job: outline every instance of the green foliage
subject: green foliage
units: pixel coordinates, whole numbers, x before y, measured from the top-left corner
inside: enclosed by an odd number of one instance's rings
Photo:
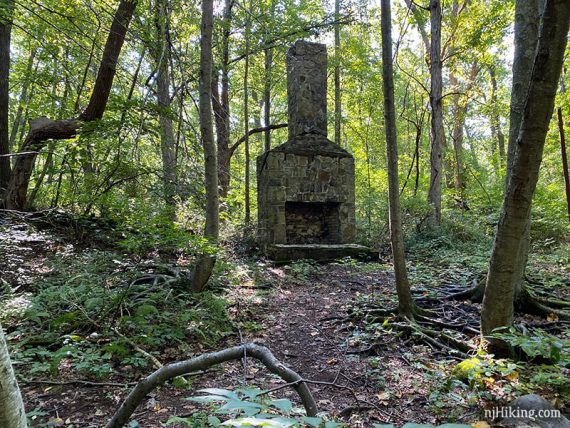
[[[498,331],[493,334],[493,337],[503,340],[522,352],[533,361],[538,363],[542,362],[544,364],[533,365],[531,373],[527,378],[530,387],[551,387],[568,396],[570,393],[570,388],[568,384],[568,377],[570,374],[570,332],[567,330],[559,337],[549,334],[540,329],[531,329],[525,335],[512,327],[503,331]]]
[[[283,269],[286,273],[292,276],[297,279],[304,281],[310,279],[311,275],[314,275],[318,269],[317,264],[312,260],[297,260],[288,265],[284,266]]]
[[[125,365],[145,369],[149,367],[148,358],[137,351],[132,344],[154,354],[166,348],[185,348],[188,341],[195,341],[213,346],[233,329],[227,313],[225,300],[209,292],[194,294],[158,284],[133,281],[133,273],[125,273],[123,268],[130,265],[128,261],[122,261],[118,254],[108,252],[94,251],[84,255],[84,261],[73,266],[57,264],[53,266],[57,273],[37,285],[38,291],[30,300],[29,306],[11,336],[23,336],[15,347],[17,361],[28,366],[31,373],[55,374],[62,369],[69,369],[100,378],[107,377],[119,367]],[[117,336],[115,329],[121,332],[123,336]]]
[[[178,253],[195,254],[205,252],[213,253],[215,250],[203,237],[189,232],[172,220],[172,214],[167,210],[156,213],[150,212],[142,207],[126,217],[122,224],[122,231],[124,239],[119,242],[120,247],[131,253],[144,255],[157,250],[168,253]]]
[[[166,424],[179,423],[184,423],[189,427],[220,427],[224,426],[237,427],[252,426],[282,428],[298,428],[306,426],[316,428],[338,428],[346,425],[328,420],[322,417],[312,417],[302,416],[302,410],[293,407],[292,403],[287,399],[272,399],[267,396],[267,391],[256,388],[241,388],[234,391],[216,388],[209,388],[198,391],[208,395],[187,398],[191,401],[211,406],[210,417],[202,413],[190,418],[171,417]],[[220,415],[227,419],[223,422],[216,415]]]

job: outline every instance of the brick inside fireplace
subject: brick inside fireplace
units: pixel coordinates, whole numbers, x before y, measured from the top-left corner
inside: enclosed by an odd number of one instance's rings
[[[340,234],[339,203],[335,202],[286,202],[285,205],[286,238],[287,244],[336,244],[341,243]]]

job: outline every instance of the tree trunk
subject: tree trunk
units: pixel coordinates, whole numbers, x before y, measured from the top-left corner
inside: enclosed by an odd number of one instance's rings
[[[264,125],[269,126],[271,122],[271,82],[272,74],[273,52],[272,48],[270,47],[264,49],[264,84],[263,93],[264,115]],[[269,129],[264,134],[264,150],[267,151],[271,149],[271,134]],[[274,15],[274,10],[275,0],[270,0],[269,11],[269,19],[272,19]],[[264,40],[265,45],[269,45],[269,33],[266,29]]]
[[[441,36],[441,25],[442,17],[440,0],[430,0],[429,8],[430,10],[431,34],[430,45],[430,73],[431,87],[430,91],[431,121],[430,188],[429,186],[428,201],[432,207],[432,213],[429,220],[430,227],[439,227],[441,220],[443,150],[445,146],[445,138],[443,120],[442,85]]]
[[[519,37],[515,37],[515,57],[513,65],[513,73],[510,112],[510,121],[509,138],[507,150],[507,166],[506,187],[510,181],[513,164],[518,150],[518,139],[524,110],[527,100],[527,94],[531,81],[533,66],[536,56],[541,18],[545,4],[545,0],[530,0],[523,3],[517,2],[515,12],[515,34],[519,33]],[[525,290],[524,281],[530,243],[530,211],[522,237],[522,241],[518,251],[518,255],[513,265],[516,278],[514,304],[516,308],[522,309],[528,296]]]
[[[467,115],[469,94],[475,82],[478,72],[477,62],[475,60],[471,66],[470,71],[466,85],[462,94],[460,89],[458,80],[454,73],[450,73],[450,84],[454,89],[456,93],[453,97],[453,119],[452,138],[454,153],[454,187],[459,208],[467,208],[467,202],[465,196],[465,173],[463,149],[464,133],[465,120]]]
[[[230,139],[230,116],[229,93],[229,41],[231,33],[232,7],[234,3],[232,0],[225,0],[223,16],[221,23],[222,27],[222,52],[221,75],[221,88],[218,88],[218,78],[217,71],[213,73],[212,86],[213,99],[212,101],[216,124],[218,177],[219,189],[219,197],[226,198],[228,194],[231,176],[230,170],[231,166]]]
[[[245,27],[245,59],[243,83],[244,95],[244,134],[246,138],[244,142],[245,152],[245,224],[248,225],[251,223],[250,188],[250,155],[249,132],[249,90],[248,86],[249,70],[250,29],[251,25],[250,17],[252,12],[252,1],[250,0],[249,3]]]
[[[157,73],[157,100],[159,112],[161,147],[163,178],[163,197],[166,204],[170,207],[172,216],[175,215],[177,176],[176,142],[174,134],[171,108],[170,85],[170,60],[171,52],[169,37],[169,32],[170,18],[168,0],[156,0],[155,9],[155,22],[157,39],[155,49],[153,50]]]
[[[124,42],[127,30],[133,15],[138,0],[121,0],[114,17],[106,43],[96,81],[88,106],[78,119],[53,120],[43,117],[31,120],[29,132],[16,159],[4,199],[5,206],[9,209],[22,210],[26,207],[26,197],[37,154],[49,140],[60,140],[72,138],[78,133],[83,122],[88,122],[100,119],[107,104],[116,70],[118,58]]]
[[[499,115],[496,109],[498,104],[497,93],[497,85],[496,74],[494,66],[489,66],[489,73],[491,84],[491,93],[490,97],[491,105],[493,109],[491,113],[491,128],[492,134],[496,137],[497,141],[499,156],[500,166],[504,163],[506,155],[505,154],[505,138],[501,128],[500,122]]]
[[[563,119],[562,110],[559,106],[557,110],[557,115],[559,131],[561,151],[562,166],[565,185],[566,200],[567,204],[568,218],[570,222],[570,178],[568,164],[566,145],[564,124]]]
[[[394,101],[394,90],[392,56],[392,45],[390,0],[381,0],[382,65],[384,100],[384,112],[388,166],[389,191],[390,233],[398,298],[399,303],[398,307],[400,316],[413,320],[414,312],[414,304],[407,275],[405,258],[400,206],[398,176],[398,156],[396,122],[396,115]]]
[[[340,15],[340,0],[335,0],[335,21],[337,21],[334,27],[335,66],[334,69],[334,129],[335,143],[340,146],[341,144],[341,120],[342,116],[341,93],[340,59],[340,24],[338,23]]]
[[[9,0],[4,4],[0,10],[0,198],[8,187],[11,173],[10,149],[9,136],[9,83],[11,31],[14,7],[14,0]]]
[[[213,0],[202,0],[201,36],[200,41],[200,70],[199,93],[199,112],[201,139],[204,151],[206,194],[206,219],[204,235],[212,245],[217,245],[219,230],[218,167],[217,162],[216,145],[214,138],[212,114],[212,41],[213,19]],[[203,291],[211,275],[215,262],[215,255],[206,252],[199,257],[194,268],[190,287],[192,291]]]
[[[515,69],[524,74],[527,69],[521,67],[520,61],[525,59],[522,52],[515,50],[515,62],[513,68],[513,91],[511,99],[511,111],[518,106],[519,100],[524,107],[518,111],[519,123],[512,117],[511,122],[518,130],[518,135],[509,148],[508,181],[501,214],[490,261],[481,316],[481,331],[483,336],[487,336],[497,328],[511,326],[517,287],[521,280],[519,266],[522,259],[526,259],[525,236],[528,232],[532,197],[536,187],[547,131],[552,114],[557,87],[561,71],[570,19],[570,4],[564,0],[546,0],[540,33],[537,39],[537,31],[528,27],[537,24],[528,20],[524,28],[520,25],[533,14],[525,14],[524,9],[529,7],[529,1],[517,0],[515,15],[519,25],[515,25],[515,49],[525,46],[536,46],[533,64],[524,63],[531,71],[528,87],[520,85],[521,80],[515,80]],[[490,345],[491,352],[505,353],[506,345],[496,340],[491,340]],[[527,40],[528,35],[535,38]]]
[[[27,424],[26,415],[22,398],[12,366],[6,341],[1,324],[0,324],[0,427],[13,428],[26,428]]]

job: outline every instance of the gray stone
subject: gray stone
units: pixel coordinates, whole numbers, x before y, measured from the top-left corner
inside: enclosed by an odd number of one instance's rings
[[[556,410],[547,400],[540,396],[535,394],[523,395],[517,399],[509,406],[511,410],[508,410],[509,414],[501,420],[502,425],[510,427],[525,428],[523,427],[558,428],[570,428],[570,421],[562,415],[558,417],[544,417],[539,414],[544,411],[551,412]]]
[[[289,111],[289,137],[286,142],[264,153],[257,158],[258,202],[258,242],[265,253],[280,259],[310,258],[323,259],[332,259],[348,255],[360,254],[364,247],[352,247],[356,234],[355,209],[355,172],[353,156],[344,149],[327,139],[326,106],[326,49],[324,45],[299,41],[288,51],[287,60]],[[305,245],[319,245],[319,250]],[[285,245],[290,247],[280,247],[276,251],[276,245]]]
[[[327,137],[327,108],[326,104],[327,82],[327,60],[326,45],[299,40],[287,51],[287,76],[289,140],[304,134],[318,134]]]

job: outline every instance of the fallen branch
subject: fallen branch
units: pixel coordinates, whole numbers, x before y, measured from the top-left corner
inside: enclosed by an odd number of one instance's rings
[[[219,351],[201,355],[185,361],[165,365],[140,381],[123,402],[105,428],[119,428],[124,426],[146,395],[158,386],[170,379],[190,373],[204,370],[221,363],[234,360],[241,360],[245,352],[250,357],[259,360],[271,372],[277,375],[293,386],[300,398],[308,416],[315,417],[319,410],[305,380],[301,376],[278,361],[268,348],[252,343],[248,343]]]

